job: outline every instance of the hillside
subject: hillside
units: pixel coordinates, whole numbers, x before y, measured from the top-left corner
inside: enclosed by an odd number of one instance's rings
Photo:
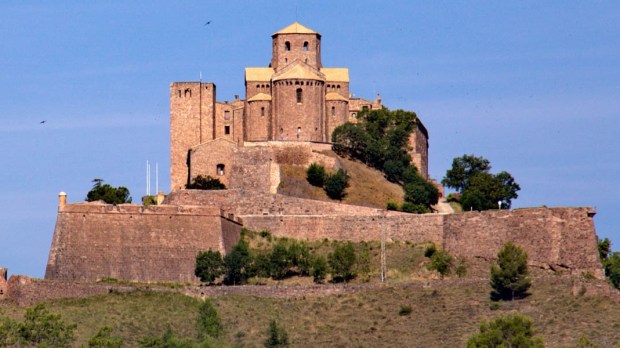
[[[346,191],[347,195],[342,202],[349,204],[380,208],[385,209],[387,201],[393,201],[400,205],[403,201],[403,190],[400,186],[386,180],[383,173],[360,162],[351,160],[337,155],[332,151],[323,151],[322,154],[336,159],[336,167],[346,169],[350,177],[349,186]],[[325,193],[322,188],[315,187],[309,184],[306,179],[306,168],[301,166],[280,164],[280,184],[278,188],[278,193],[301,198],[306,198],[327,201],[332,201]]]
[[[225,328],[226,340],[231,346],[246,347],[262,347],[269,321],[274,318],[284,325],[293,347],[316,347],[323,346],[350,347],[462,347],[468,336],[477,331],[480,320],[515,311],[531,317],[548,347],[569,347],[583,334],[602,347],[614,347],[620,343],[620,303],[603,296],[572,296],[572,279],[559,275],[534,279],[531,297],[512,303],[504,303],[494,310],[489,305],[487,280],[451,280],[411,283],[396,283],[385,286],[370,285],[360,291],[320,297],[308,296],[289,298],[260,297],[244,295],[221,295],[213,297]],[[147,335],[161,335],[168,324],[178,336],[194,336],[198,301],[182,294],[154,292],[135,292],[126,294],[115,293],[89,298],[48,302],[47,306],[52,312],[60,313],[65,321],[78,324],[76,347],[82,345],[100,328],[105,325],[112,327],[115,334],[125,337],[125,346],[135,346],[138,338]],[[0,306],[0,310],[10,317],[20,318],[25,310],[5,303]],[[406,315],[398,314],[403,306],[411,306],[412,312]]]

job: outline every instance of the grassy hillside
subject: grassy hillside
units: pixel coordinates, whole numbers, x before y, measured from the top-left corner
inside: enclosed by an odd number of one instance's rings
[[[564,277],[547,277],[533,281],[532,295],[523,300],[501,304],[499,309],[491,309],[488,297],[489,289],[486,280],[456,280],[434,281],[429,287],[417,283],[397,283],[360,292],[321,297],[282,298],[262,298],[250,296],[216,296],[214,300],[224,324],[227,342],[232,346],[247,347],[261,347],[269,321],[274,318],[286,328],[293,347],[462,347],[468,336],[477,331],[480,320],[515,311],[531,317],[548,347],[569,347],[583,334],[603,347],[616,347],[620,342],[620,304],[604,297],[573,296],[571,291],[572,281]],[[168,324],[178,336],[194,336],[198,301],[180,294],[135,292],[127,294],[112,293],[108,295],[76,300],[51,301],[46,305],[52,312],[60,313],[65,321],[78,324],[76,346],[80,346],[101,327],[105,325],[112,327],[115,334],[125,337],[126,346],[135,346],[139,337],[147,335],[160,335]],[[5,304],[0,308],[7,316],[19,318],[25,309]],[[410,314],[401,315],[401,307],[410,306],[412,310]]]
[[[403,190],[400,186],[386,180],[383,174],[379,171],[369,167],[360,162],[351,160],[338,156],[331,151],[325,151],[323,154],[336,158],[340,168],[346,169],[350,177],[347,195],[342,202],[355,205],[359,205],[380,208],[385,208],[388,200],[396,202],[400,205],[403,201]],[[280,178],[281,182],[277,192],[279,193],[296,197],[328,201],[332,201],[324,192],[322,188],[315,187],[309,184],[306,179],[306,167],[291,165],[280,165]]]

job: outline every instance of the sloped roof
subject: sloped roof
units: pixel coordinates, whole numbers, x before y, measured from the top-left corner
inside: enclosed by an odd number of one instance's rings
[[[341,82],[349,82],[349,72],[348,68],[321,68],[320,70],[326,77],[326,81]]]
[[[274,71],[272,68],[258,67],[245,67],[245,81],[270,81],[272,75],[273,75]]]
[[[294,23],[280,30],[273,34],[271,35],[274,36],[280,34],[320,34],[313,30],[306,27],[297,22],[294,22]]]
[[[348,99],[339,94],[334,92],[331,92],[326,94],[326,100],[331,101],[347,101],[348,103]]]
[[[254,96],[250,98],[247,100],[248,102],[259,101],[271,101],[272,99],[271,95],[264,93],[259,93]]]
[[[273,81],[283,80],[288,79],[307,79],[324,81],[326,79],[322,75],[312,70],[303,64],[296,64],[292,66],[292,67],[273,77]]]

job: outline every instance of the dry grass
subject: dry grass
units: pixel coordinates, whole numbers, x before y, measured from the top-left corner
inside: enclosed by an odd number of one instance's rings
[[[219,296],[214,299],[226,331],[226,339],[231,346],[260,347],[265,337],[269,321],[274,318],[287,329],[293,347],[461,347],[469,336],[476,331],[481,320],[516,311],[532,318],[547,347],[564,347],[573,345],[579,337],[584,334],[603,347],[613,347],[620,342],[620,304],[604,297],[574,297],[571,292],[572,281],[564,277],[547,277],[535,280],[529,297],[512,303],[503,303],[493,311],[488,298],[489,290],[486,280],[462,282],[458,280],[436,281],[429,288],[416,283],[396,283],[364,292],[318,297],[280,299],[245,296]],[[138,338],[145,335],[158,335],[170,324],[176,334],[183,336],[193,336],[198,301],[179,294],[137,292],[128,294],[112,294],[77,300],[54,301],[47,304],[50,311],[62,314],[64,321],[78,323],[76,346],[80,346],[101,327],[105,325],[113,327],[115,334],[125,337],[127,346],[135,346]],[[24,309],[4,305],[5,312],[11,316],[20,316]],[[401,309],[409,305],[413,312],[402,316]]]
[[[359,162],[340,157],[331,151],[327,151],[322,153],[324,154],[336,158],[340,167],[347,170],[350,177],[349,186],[346,191],[347,195],[342,202],[349,204],[381,208],[385,208],[388,201],[393,201],[400,205],[403,201],[403,190],[400,186],[386,180],[381,172],[371,168]],[[280,166],[280,174],[281,182],[278,189],[278,193],[296,197],[313,199],[327,201],[332,201],[324,192],[321,188],[315,187],[309,184],[306,179],[306,167],[293,165],[287,165],[285,164]]]

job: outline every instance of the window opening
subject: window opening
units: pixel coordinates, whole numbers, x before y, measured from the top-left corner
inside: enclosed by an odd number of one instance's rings
[[[227,109],[224,113],[224,119],[226,120],[230,120],[230,111],[228,110]]]
[[[261,117],[265,116],[265,107],[261,107],[261,113],[260,111]]]
[[[291,46],[290,42],[286,41],[285,44],[285,51],[290,51],[291,47]]]
[[[186,97],[188,97],[188,95],[191,99],[191,91],[189,88],[185,90],[184,95]]]
[[[335,112],[335,108],[333,105],[331,108],[331,113],[334,118],[336,114]]]
[[[223,164],[217,164],[216,169],[217,175],[221,175],[219,176],[225,175],[225,165]]]
[[[296,91],[296,95],[297,103],[302,103],[302,90],[303,89],[299,88]]]
[[[304,42],[303,47],[303,51],[308,51],[308,42],[306,42],[308,41]]]
[[[225,126],[224,129],[225,127],[224,132],[225,130],[225,135],[229,135],[230,133],[230,126]]]
[[[296,136],[298,140],[300,138],[301,128],[302,127],[298,127],[297,129],[297,133]]]

